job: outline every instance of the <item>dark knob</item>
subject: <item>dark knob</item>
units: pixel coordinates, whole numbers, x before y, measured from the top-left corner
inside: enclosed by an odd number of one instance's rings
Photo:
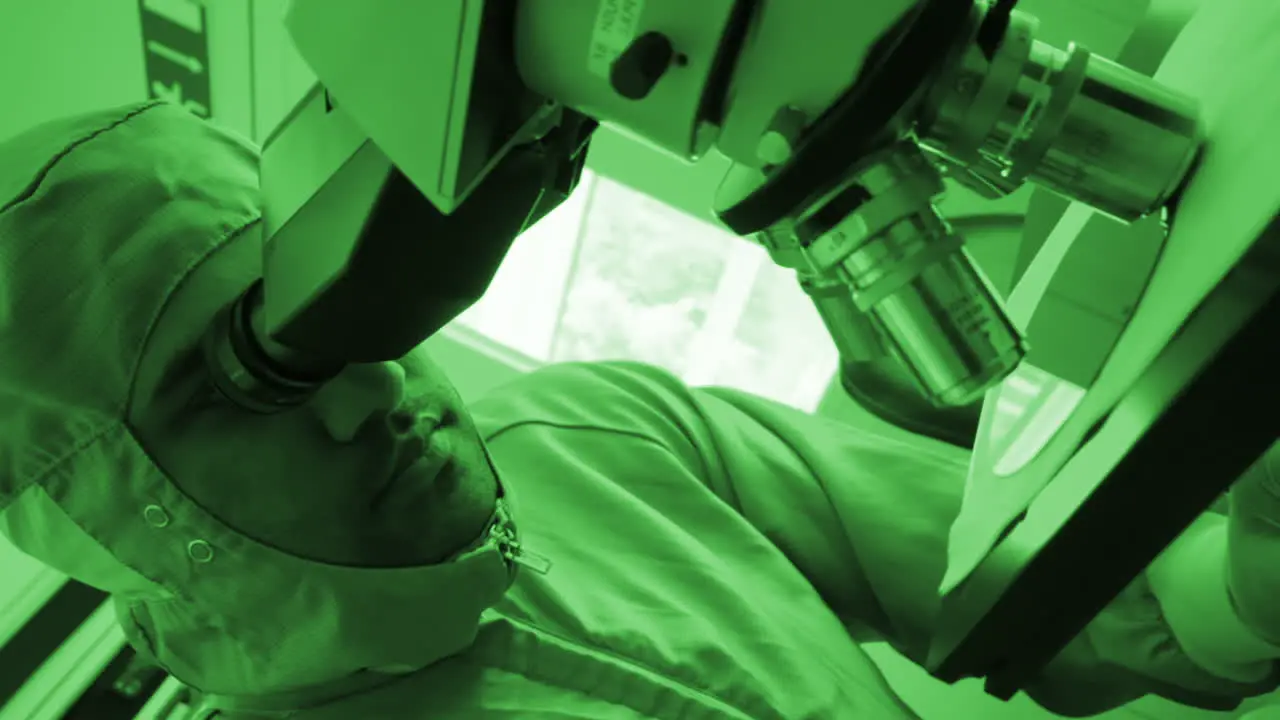
[[[670,67],[675,56],[674,46],[668,37],[658,32],[649,32],[634,40],[612,65],[610,77],[611,85],[616,92],[626,98],[633,100],[639,100],[645,98]]]

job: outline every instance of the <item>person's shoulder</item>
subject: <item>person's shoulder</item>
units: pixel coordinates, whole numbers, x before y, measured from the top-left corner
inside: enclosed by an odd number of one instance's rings
[[[518,381],[534,391],[545,390],[555,392],[568,389],[590,387],[596,389],[610,389],[620,392],[673,392],[679,394],[687,392],[688,388],[673,372],[659,366],[636,361],[622,360],[580,361],[552,363],[530,372]]]
[[[643,402],[667,402],[689,394],[689,389],[674,373],[657,366],[634,361],[611,360],[590,362],[578,361],[553,363],[538,368],[491,390],[473,403],[473,407],[485,407],[510,403],[514,401],[545,401],[557,403],[572,400],[574,406],[594,406],[631,399]]]
[[[471,405],[471,411],[481,428],[491,432],[515,424],[542,423],[650,433],[692,423],[694,399],[688,386],[673,373],[658,366],[632,361],[599,361],[595,362],[564,362],[547,365],[491,390]]]

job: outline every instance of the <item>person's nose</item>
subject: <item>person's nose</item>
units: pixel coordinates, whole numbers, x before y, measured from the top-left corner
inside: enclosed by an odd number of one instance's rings
[[[310,403],[330,436],[340,443],[351,443],[369,423],[382,423],[404,400],[406,378],[404,368],[397,362],[349,364],[341,373],[318,391]]]

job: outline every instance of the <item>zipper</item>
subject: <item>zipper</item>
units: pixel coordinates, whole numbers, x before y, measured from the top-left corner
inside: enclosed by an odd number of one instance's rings
[[[541,575],[546,575],[551,568],[553,563],[550,559],[525,549],[522,543],[516,539],[514,529],[504,517],[494,522],[490,530],[490,539],[496,543],[502,556],[509,566],[513,563],[521,566]]]

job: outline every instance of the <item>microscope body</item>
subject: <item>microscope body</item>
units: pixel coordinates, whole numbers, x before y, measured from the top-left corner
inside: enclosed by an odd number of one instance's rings
[[[857,398],[859,368],[892,367],[930,404],[943,409],[982,404],[965,506],[953,530],[943,623],[928,668],[944,681],[986,675],[988,692],[1006,699],[1019,689],[1257,456],[1277,430],[1226,419],[1201,446],[1214,455],[1194,465],[1205,476],[1166,490],[1162,508],[1151,509],[1144,469],[1191,461],[1161,445],[1181,441],[1229,382],[1262,382],[1249,402],[1275,401],[1275,383],[1253,377],[1275,355],[1248,351],[1273,313],[1275,277],[1261,230],[1238,229],[1229,243],[1207,241],[1202,183],[1223,182],[1220,162],[1205,152],[1204,82],[1146,77],[1073,45],[1062,51],[1035,40],[1035,20],[1004,1],[894,0],[883,2],[748,0],[546,0],[292,4],[284,20],[298,50],[321,80],[264,144],[261,179],[266,202],[263,280],[225,313],[205,344],[226,396],[252,411],[273,412],[299,404],[347,363],[394,359],[434,333],[482,295],[512,241],[574,191],[594,129],[603,123],[691,164],[714,149],[734,162],[713,203],[723,225],[766,248],[775,263],[793,269],[840,351],[849,393]],[[1071,200],[1070,222],[1046,244],[1010,298],[1000,299],[935,204],[947,176],[993,199],[1031,182]],[[1074,243],[1088,223],[1131,224],[1135,240],[1122,249]],[[1117,521],[1141,510],[1141,538]],[[1109,569],[1085,573],[1082,558],[1096,558]],[[1231,445],[1226,428],[1246,438]]]

